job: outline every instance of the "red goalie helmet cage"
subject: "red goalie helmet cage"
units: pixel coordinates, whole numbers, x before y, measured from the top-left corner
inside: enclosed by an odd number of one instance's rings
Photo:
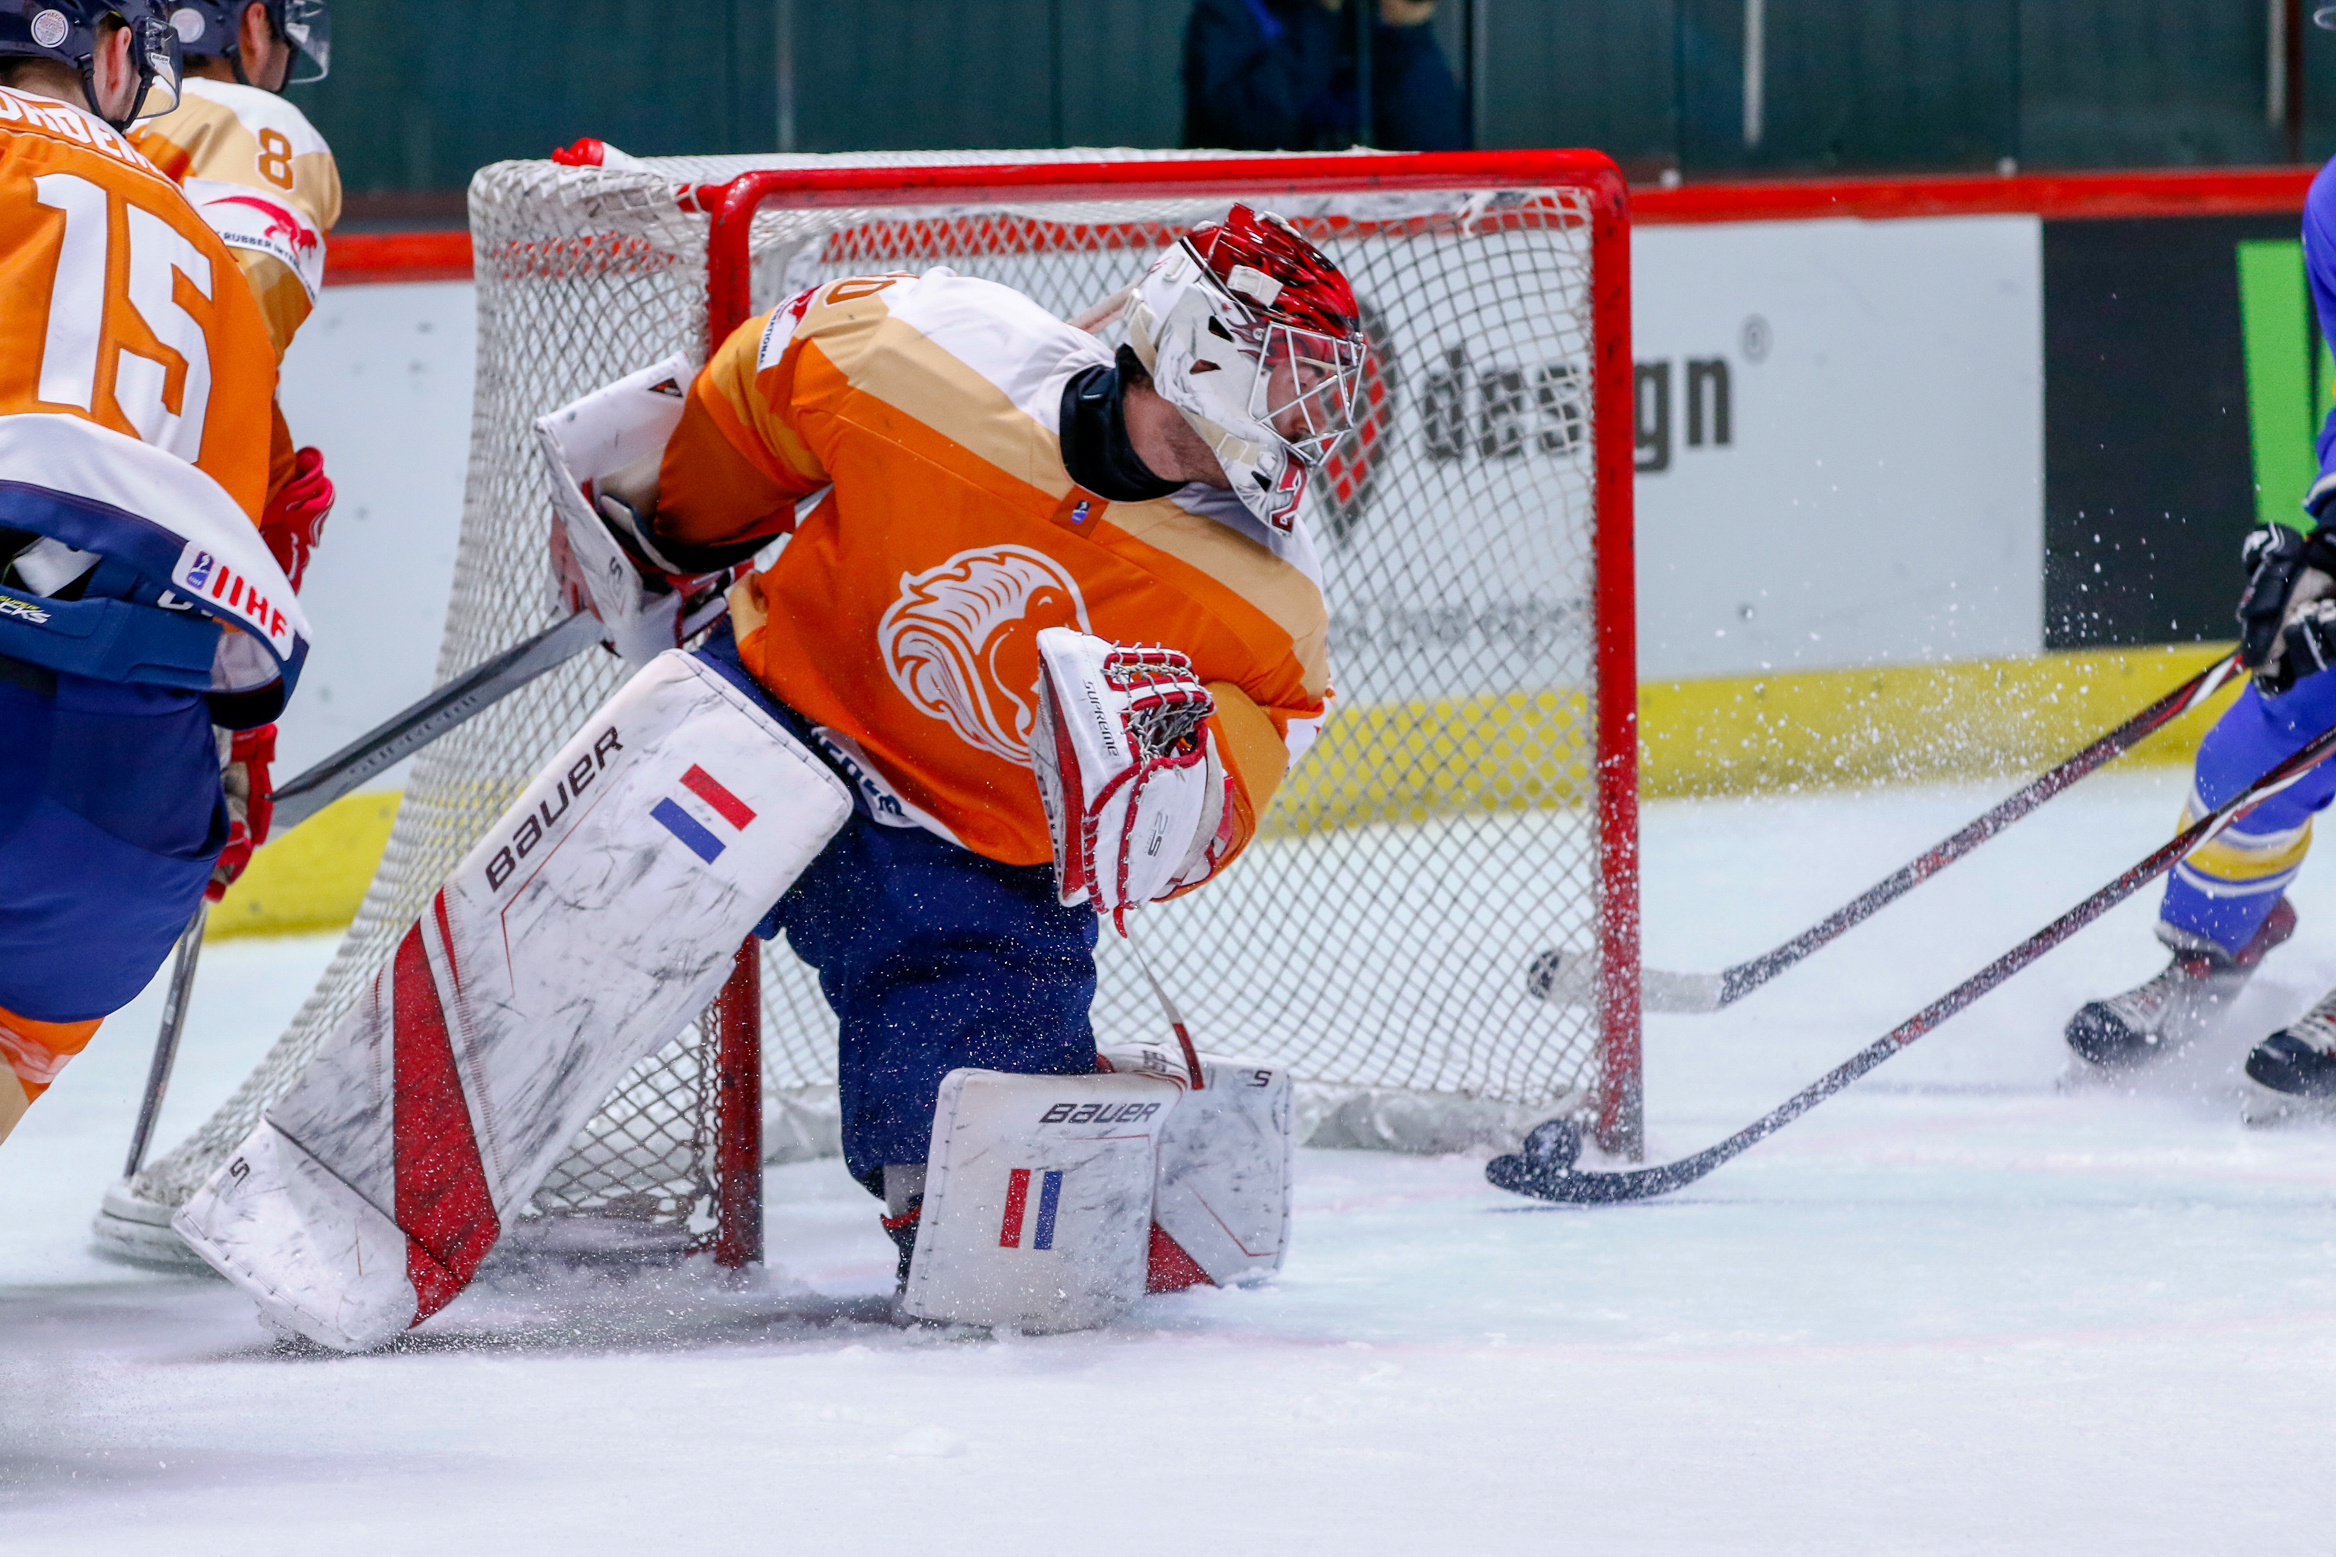
[[[1100,309],[1186,232],[1242,203],[1287,217],[1350,281],[1371,352],[1355,394],[1356,425],[1310,480],[1292,555],[1318,564],[1329,615],[1332,716],[1285,777],[1247,853],[1217,881],[1131,921],[1204,1048],[1274,1058],[1293,1074],[1302,1141],[1428,1151],[1510,1145],[1540,1117],[1588,1114],[1609,1151],[1636,1153],[1640,1094],[1629,240],[1625,188],[1609,160],[1589,152],[1288,157],[1088,151],[513,162],[481,169],[470,190],[480,331],[466,514],[436,678],[443,681],[547,626],[559,610],[542,558],[548,498],[532,419],[674,351],[702,356],[747,317],[825,279],[944,266],[1012,286],[1117,345],[1127,325]],[[728,1264],[759,1257],[762,1169],[836,1151],[834,1016],[786,945],[742,947],[738,975],[712,1010],[629,1076],[506,1234],[616,1254],[708,1250]],[[261,1065],[194,1135],[107,1195],[98,1237],[149,1258],[183,1258],[168,1217],[233,1150],[357,1000],[433,890],[579,724],[622,683],[622,663],[595,652],[564,665],[420,754],[374,887],[315,991]],[[1106,933],[1098,958],[1095,1030],[1109,1044],[1157,1041],[1163,1022],[1131,956]],[[1589,1007],[1532,999],[1527,966],[1552,944],[1598,954]]]

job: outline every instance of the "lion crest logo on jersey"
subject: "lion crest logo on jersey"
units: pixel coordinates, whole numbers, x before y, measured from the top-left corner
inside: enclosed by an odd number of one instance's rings
[[[1090,632],[1084,601],[1071,574],[1045,553],[1015,544],[963,551],[932,569],[902,576],[900,594],[878,622],[878,640],[886,670],[902,694],[922,713],[948,724],[965,743],[1018,765],[1028,763],[1037,667],[1036,633],[1044,626],[1075,624],[1080,632]]]

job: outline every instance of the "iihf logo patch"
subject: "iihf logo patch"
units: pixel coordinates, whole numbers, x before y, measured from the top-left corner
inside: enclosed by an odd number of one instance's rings
[[[1028,1214],[1029,1193],[1033,1170],[1015,1169],[1010,1172],[999,1241],[1000,1248],[1021,1248]],[[1030,1229],[1030,1249],[1045,1251],[1053,1249],[1064,1172],[1060,1170],[1047,1170],[1040,1174],[1040,1191],[1035,1223]]]
[[[708,864],[715,862],[728,846],[672,797],[661,799],[652,809],[651,816]],[[708,805],[733,828],[741,832],[755,819],[756,813],[699,766],[694,765],[682,776],[681,784]]]

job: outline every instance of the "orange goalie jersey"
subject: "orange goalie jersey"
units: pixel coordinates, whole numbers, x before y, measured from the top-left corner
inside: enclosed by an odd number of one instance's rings
[[[72,431],[93,424],[178,457],[210,476],[255,525],[266,494],[275,360],[265,325],[226,248],[173,184],[123,138],[91,114],[48,98],[0,87],[0,297],[0,418],[38,414],[42,431],[10,463],[32,458],[60,466],[55,484],[71,484],[62,467],[112,465],[105,436]],[[10,469],[0,476],[47,481],[31,469]],[[173,494],[157,491],[153,501],[168,504]]]
[[[1151,502],[1111,503],[1074,485],[1061,456],[1058,407],[1071,376],[1113,360],[1102,344],[1005,286],[941,272],[831,282],[733,333],[698,378],[661,468],[657,531],[682,542],[711,546],[794,531],[773,567],[731,595],[743,662],[781,701],[858,747],[916,820],[986,857],[1021,866],[1051,861],[1049,831],[1029,762],[1039,629],[1062,624],[1124,644],[1161,644],[1187,653],[1218,704],[1211,726],[1236,787],[1234,850],[1244,845],[1289,763],[1311,740],[1327,709],[1326,616],[1314,553],[1303,527],[1279,536],[1251,517],[1231,494],[1193,485]],[[833,484],[798,526],[795,505]]]

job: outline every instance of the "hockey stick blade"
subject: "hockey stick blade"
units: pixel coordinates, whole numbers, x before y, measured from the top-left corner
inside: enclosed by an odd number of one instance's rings
[[[1662,1014],[1707,1014],[1719,1010],[1733,997],[1726,992],[1725,974],[1679,972],[1650,968],[1641,968],[1641,1007],[1646,1012]],[[1528,972],[1528,991],[1537,998],[1568,1007],[1593,1007],[1598,1001],[1598,961],[1594,953],[1552,949],[1536,956]]]
[[[599,622],[588,613],[579,612],[459,676],[273,791],[274,815],[270,836],[280,836],[373,777],[584,650],[599,639]]]
[[[1707,1014],[1723,1009],[1801,961],[2168,724],[2205,703],[2240,673],[2235,654],[2208,667],[1828,915],[1825,919],[1764,954],[1715,973],[1686,973],[1642,968],[1643,1010],[1660,1014]],[[1527,972],[1528,993],[1566,1007],[1594,1005],[1598,980],[1593,953],[1553,949],[1537,955]]]
[[[1651,1199],[1694,1182],[1851,1084],[2081,930],[2268,799],[2293,785],[2336,750],[2336,727],[2331,727],[2220,807],[2174,837],[2055,920],[1760,1119],[1704,1151],[1672,1163],[1612,1173],[1576,1171],[1562,1150],[1539,1157],[1523,1152],[1494,1158],[1487,1166],[1486,1179],[1498,1187],[1543,1200],[1578,1203],[1611,1203]]]

